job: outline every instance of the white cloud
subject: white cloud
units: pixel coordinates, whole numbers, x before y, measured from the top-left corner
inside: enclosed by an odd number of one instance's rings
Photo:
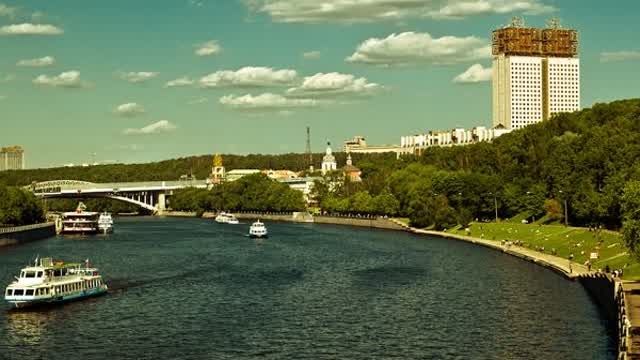
[[[165,88],[176,87],[180,87],[194,85],[195,81],[187,77],[183,77],[174,80],[168,81],[164,86]]]
[[[17,13],[17,8],[15,7],[11,7],[4,4],[0,4],[0,16],[4,16],[6,17],[13,18]]]
[[[118,106],[114,109],[114,113],[119,116],[126,117],[134,117],[141,114],[145,113],[145,109],[142,105],[135,103],[126,103]]]
[[[221,46],[219,44],[216,40],[212,40],[202,44],[195,50],[195,54],[199,56],[208,56],[215,55],[221,52],[222,50]]]
[[[291,88],[287,90],[287,96],[299,96],[310,97],[325,96],[348,95],[354,95],[365,96],[372,95],[377,91],[382,89],[382,86],[376,83],[370,83],[365,77],[357,78],[353,75],[333,72],[331,73],[318,73],[312,76],[306,77],[300,86]]]
[[[21,60],[16,64],[17,66],[36,67],[44,67],[52,65],[55,63],[55,58],[51,56],[44,56],[46,57],[38,58]]]
[[[441,8],[433,10],[427,12],[427,16],[437,19],[460,19],[468,16],[492,14],[503,14],[516,12],[528,15],[537,15],[554,12],[556,9],[550,5],[546,5],[535,0],[482,0],[478,1],[462,0],[460,1],[451,1]]]
[[[319,51],[311,51],[307,52],[304,52],[302,55],[303,58],[308,60],[312,60],[319,59],[321,56],[321,52]]]
[[[242,96],[237,96],[232,95],[224,96],[219,99],[220,104],[234,110],[257,111],[282,111],[287,109],[296,108],[314,107],[320,105],[319,101],[311,99],[291,99],[277,94],[267,93],[255,96],[249,94]]]
[[[492,77],[492,68],[485,68],[480,64],[475,64],[470,66],[466,71],[456,76],[453,80],[454,83],[465,84],[478,83],[483,82],[490,81]]]
[[[350,62],[368,64],[390,66],[398,66],[428,64],[451,64],[468,62],[491,57],[491,48],[487,41],[473,36],[464,37],[446,36],[434,38],[428,33],[405,32],[398,34],[392,34],[383,39],[373,38],[367,40],[358,46],[357,50],[345,60]]]
[[[209,101],[207,98],[201,97],[199,98],[198,98],[191,100],[186,103],[189,105],[193,105],[205,103]]]
[[[536,15],[555,11],[554,6],[546,5],[540,0],[385,0],[244,0],[251,11],[268,14],[275,22],[302,23],[316,23],[329,22],[350,23],[384,21],[395,21],[412,18],[454,19],[473,15],[492,14],[503,14],[513,12],[519,12],[529,15]]]
[[[22,24],[17,24],[4,26],[0,27],[0,35],[58,35],[63,34],[63,30],[55,26],[46,24],[38,24],[24,23]]]
[[[630,51],[605,52],[601,53],[601,59],[600,57],[601,62],[610,62],[625,61],[640,60],[640,51],[635,51]]]
[[[158,76],[159,72],[128,72],[126,73],[123,72],[119,73],[120,78],[127,81],[131,83],[138,83],[145,82],[154,78]]]
[[[73,70],[71,71],[64,72],[59,75],[50,77],[46,75],[41,75],[34,79],[33,83],[37,85],[56,87],[73,88],[78,88],[87,86],[80,78],[80,72]]]
[[[142,128],[131,128],[125,129],[123,133],[126,135],[150,135],[171,132],[177,129],[175,125],[170,122],[166,120],[161,120],[151,124]]]
[[[285,69],[281,70],[277,70],[267,67],[245,67],[235,71],[219,71],[203,77],[199,80],[200,86],[204,88],[227,87],[257,87],[284,86],[293,84],[297,77],[297,71]]]

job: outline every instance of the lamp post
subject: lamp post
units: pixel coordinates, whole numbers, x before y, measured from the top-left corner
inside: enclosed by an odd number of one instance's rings
[[[493,195],[494,199],[495,215],[495,222],[498,223],[498,212],[497,199],[497,195],[491,192],[488,194]]]
[[[534,194],[530,191],[528,191],[526,192],[527,196],[533,195]],[[532,215],[532,223],[535,223],[535,215]]]
[[[568,226],[568,203],[567,198],[562,190],[557,191],[562,195],[564,199],[564,214],[565,226]]]

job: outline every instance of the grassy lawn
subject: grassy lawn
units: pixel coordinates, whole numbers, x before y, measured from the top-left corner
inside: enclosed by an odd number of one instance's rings
[[[590,231],[586,228],[567,227],[560,225],[523,224],[515,222],[501,222],[499,223],[472,223],[469,228],[470,236],[492,240],[499,240],[521,241],[525,247],[541,251],[543,247],[545,252],[569,259],[571,253],[574,257],[574,261],[583,264],[589,259],[590,253],[595,252],[599,253],[599,259],[591,261],[593,269],[604,269],[608,264],[612,271],[615,269],[624,268],[624,279],[640,280],[640,263],[629,256],[619,233],[604,230],[600,231]],[[448,230],[449,232],[462,235],[466,234],[465,229],[458,227]]]
[[[469,236],[499,241],[504,240],[521,241],[525,247],[541,251],[543,247],[545,253],[552,254],[568,259],[571,253],[574,261],[583,264],[588,260],[591,252],[597,252],[600,257],[596,260],[592,260],[592,269],[604,268],[608,265],[611,271],[615,269],[624,269],[624,279],[631,280],[640,280],[640,263],[632,258],[625,247],[621,234],[607,230],[597,231],[590,231],[586,228],[568,227],[561,225],[542,225],[543,219],[533,224],[522,224],[520,220],[515,218],[498,223],[473,223],[469,226],[470,231]],[[457,226],[446,232],[462,235],[468,235],[463,227]],[[410,219],[398,218],[402,222],[408,224]]]

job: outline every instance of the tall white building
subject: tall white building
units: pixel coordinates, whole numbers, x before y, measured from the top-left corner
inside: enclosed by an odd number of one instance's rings
[[[4,147],[0,148],[0,171],[9,170],[21,170],[25,168],[24,151],[22,147],[18,146],[13,146],[9,147]]]
[[[560,29],[558,22],[553,22],[550,28],[540,29],[522,27],[520,20],[516,19],[511,25],[493,32],[493,126],[497,128],[517,129],[548,119],[557,113],[580,110],[580,69],[577,54],[577,31]]]

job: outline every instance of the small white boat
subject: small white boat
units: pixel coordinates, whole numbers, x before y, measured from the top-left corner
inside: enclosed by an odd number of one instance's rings
[[[253,238],[267,238],[268,236],[268,232],[266,226],[259,220],[255,221],[250,227],[249,232],[249,236]]]
[[[219,223],[228,224],[239,224],[239,222],[235,216],[233,214],[229,213],[222,212],[216,216],[215,221]]]
[[[28,266],[22,269],[19,276],[5,289],[5,300],[17,308],[39,305],[56,304],[81,299],[106,293],[108,289],[97,269],[91,267],[87,259],[84,264],[76,263],[66,263],[59,261],[54,261],[50,258],[36,258],[33,266]]]
[[[99,231],[106,234],[107,233],[112,233],[113,231],[113,220],[111,214],[107,212],[101,213],[98,219],[98,227]]]

